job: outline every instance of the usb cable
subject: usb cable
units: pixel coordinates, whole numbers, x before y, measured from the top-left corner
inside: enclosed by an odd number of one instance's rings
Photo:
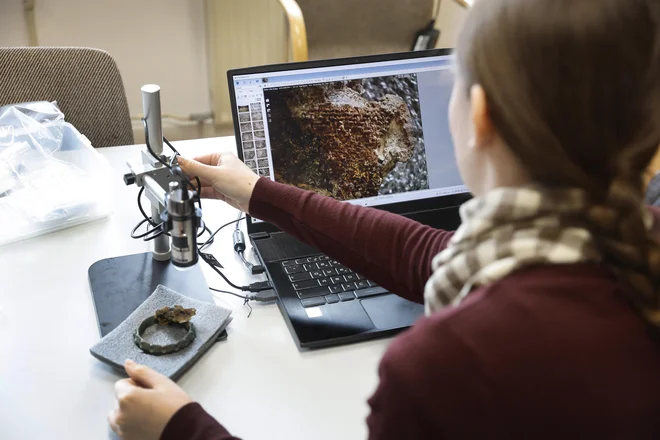
[[[240,221],[236,223],[236,227],[233,233],[233,243],[234,251],[238,254],[246,268],[249,270],[252,275],[257,275],[265,273],[265,268],[261,265],[255,265],[248,261],[245,255],[246,246],[243,232],[239,228]]]

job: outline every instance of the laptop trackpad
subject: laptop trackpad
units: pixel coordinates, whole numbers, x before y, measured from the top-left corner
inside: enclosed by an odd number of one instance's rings
[[[411,326],[424,312],[424,306],[407,300],[396,295],[387,295],[369,298],[361,300],[361,303],[371,320],[378,329],[390,329]]]
[[[305,313],[301,314],[291,315],[292,323],[296,329],[299,339],[302,344],[325,340],[347,337],[362,333],[367,332],[375,328],[364,309],[356,299],[352,301],[343,302],[305,309]]]
[[[373,324],[357,300],[342,302],[322,307],[324,320],[316,320],[314,324],[318,325],[322,323],[334,329],[335,332],[344,333],[342,336],[352,334],[365,332],[375,328]]]

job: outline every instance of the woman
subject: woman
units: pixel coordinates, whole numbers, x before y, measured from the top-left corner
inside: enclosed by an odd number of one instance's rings
[[[660,248],[653,227],[654,217],[642,202],[643,173],[660,143],[660,4],[655,0],[490,0],[478,2],[468,15],[457,46],[457,78],[450,108],[450,120],[460,172],[475,197],[461,208],[462,226],[455,234],[435,230],[387,213],[344,204],[255,176],[234,156],[217,154],[181,162],[186,172],[203,178],[202,196],[217,198],[274,224],[404,297],[426,303],[427,316],[393,342],[379,366],[381,383],[370,401],[369,430],[371,439],[452,438],[610,438],[643,439],[660,438],[660,348],[655,340],[660,326],[660,299],[657,288],[660,271]],[[225,439],[234,438],[173,383],[146,368],[127,362],[130,379],[117,383],[119,409],[110,416],[112,427],[127,439]]]

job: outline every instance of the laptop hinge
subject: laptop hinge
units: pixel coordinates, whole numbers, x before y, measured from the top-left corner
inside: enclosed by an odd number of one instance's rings
[[[270,238],[270,234],[266,232],[259,232],[251,234],[250,233],[250,238],[253,240],[257,240]]]

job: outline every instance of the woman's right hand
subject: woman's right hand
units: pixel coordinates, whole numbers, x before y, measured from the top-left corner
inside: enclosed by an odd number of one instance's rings
[[[234,155],[230,153],[214,153],[200,156],[190,160],[179,155],[178,162],[184,172],[188,175],[199,177],[202,185],[200,196],[204,198],[213,198],[221,200],[244,212],[248,212],[250,199],[255,186],[260,177]]]

